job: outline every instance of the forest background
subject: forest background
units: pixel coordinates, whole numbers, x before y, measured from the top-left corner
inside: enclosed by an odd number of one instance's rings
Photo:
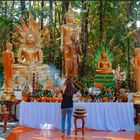
[[[65,23],[65,14],[68,10],[69,2],[71,2],[72,7],[75,13],[75,24],[79,25],[81,29],[80,37],[82,49],[82,60],[79,66],[79,79],[86,86],[94,80],[96,65],[93,57],[93,60],[89,59],[88,54],[90,53],[89,46],[91,46],[96,50],[94,47],[94,43],[95,37],[101,42],[105,31],[107,43],[114,36],[114,42],[111,50],[114,46],[119,44],[119,51],[123,52],[123,56],[118,60],[113,62],[113,68],[115,69],[119,64],[122,70],[127,71],[127,79],[126,86],[130,88],[130,89],[134,89],[134,83],[133,68],[131,62],[134,52],[134,48],[140,46],[136,42],[134,37],[128,36],[128,33],[138,28],[137,23],[140,23],[140,2],[133,0],[129,1],[113,0],[97,0],[87,1],[83,0],[75,1],[66,0],[62,1],[44,0],[37,1],[21,0],[18,1],[14,0],[9,1],[7,0],[0,0],[0,80],[1,86],[3,81],[3,69],[1,55],[5,49],[5,45],[7,41],[12,41],[12,34],[15,30],[14,25],[15,23],[20,25],[20,17],[22,16],[24,20],[28,23],[29,15],[29,11],[31,12],[35,20],[38,21],[41,17],[41,29],[47,24],[50,31],[50,38],[51,38],[49,46],[43,48],[44,59],[44,63],[48,64],[52,64],[63,73],[63,64],[62,66],[63,55],[60,51],[60,29],[61,25]],[[14,46],[13,50],[16,58],[17,56],[18,46]]]

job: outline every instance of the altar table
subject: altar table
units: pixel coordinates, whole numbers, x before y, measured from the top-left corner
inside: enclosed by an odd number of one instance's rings
[[[81,103],[74,103],[74,108],[81,106],[85,108],[88,114],[85,120],[85,127],[90,129],[103,130],[109,130],[116,131],[123,130],[130,131],[134,131],[134,112],[133,103],[87,103],[83,103],[79,102]],[[43,128],[43,126],[48,126],[46,127],[61,129],[61,103],[52,103],[34,102],[21,102],[20,104],[19,117],[19,124],[22,125],[29,127],[36,128]],[[74,128],[73,125],[73,119],[72,122],[72,128]]]

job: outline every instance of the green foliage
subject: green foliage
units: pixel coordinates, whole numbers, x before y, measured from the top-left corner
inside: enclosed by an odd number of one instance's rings
[[[108,56],[112,62],[114,68],[116,68],[119,63],[122,69],[131,69],[130,73],[132,73],[132,69],[130,65],[130,59],[133,55],[133,51],[135,47],[134,39],[132,37],[126,38],[128,31],[126,26],[128,22],[132,21],[135,23],[140,17],[140,2],[136,1],[129,1],[131,2],[125,1],[103,1],[102,10],[100,8],[101,1],[97,0],[98,1],[71,1],[72,6],[75,13],[75,23],[80,25],[82,30],[81,31],[81,44],[87,43],[83,48],[89,44],[93,45],[96,50],[96,56],[93,51],[94,60],[89,62],[86,55],[86,51],[82,56],[82,61],[85,61],[84,65],[80,64],[81,72],[80,75],[85,75],[84,85],[90,85],[90,82],[95,73],[96,63],[101,53],[101,49],[94,44],[93,36],[96,36],[101,41],[100,37],[103,32],[101,34],[100,27],[100,15],[102,12],[103,25],[103,31],[106,31],[107,35],[107,41],[108,43],[112,36],[116,37],[115,38],[113,46],[104,45],[102,41],[101,46],[107,47],[106,51]],[[5,51],[5,46],[6,42],[11,40],[11,35],[15,30],[13,24],[15,23],[20,24],[20,16],[24,16],[23,17],[27,23],[28,22],[29,10],[37,21],[38,17],[39,18],[43,19],[43,25],[44,27],[46,22],[51,30],[52,37],[51,39],[50,46],[46,46],[43,50],[44,58],[44,63],[48,64],[52,63],[58,68],[62,70],[62,65],[61,67],[63,56],[59,51],[60,43],[60,27],[64,22],[63,18],[65,13],[62,8],[62,1],[52,1],[53,5],[53,12],[50,11],[49,1],[44,1],[44,8],[41,4],[42,1],[25,1],[23,0],[22,3],[25,3],[25,8],[21,3],[21,1],[0,1],[0,43],[1,41],[0,48],[0,55],[4,49]],[[119,51],[125,52],[121,59],[114,61],[112,60],[113,56],[111,52],[114,45],[118,45],[116,44],[120,44]],[[83,39],[85,31],[84,30],[84,25],[86,19],[88,21],[87,26],[87,31],[86,31],[88,35],[87,42]],[[86,73],[81,74],[85,66],[86,68]],[[137,26],[133,25],[132,30],[134,30]],[[18,52],[15,50],[18,48],[14,48],[14,52]],[[129,39],[130,44],[127,43]],[[50,22],[51,19],[54,22]],[[113,55],[119,55],[117,53]],[[87,12],[89,14],[86,16]]]

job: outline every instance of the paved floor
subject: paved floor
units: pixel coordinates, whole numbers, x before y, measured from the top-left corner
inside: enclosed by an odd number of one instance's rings
[[[8,135],[10,133],[11,129],[16,128],[14,127],[18,126],[18,122],[9,122],[7,125],[7,129],[5,133],[4,134],[1,126],[0,129],[0,140],[5,140],[5,139]],[[3,125],[3,122],[0,122],[0,125]]]
[[[56,137],[54,138],[54,135],[55,135],[59,136],[57,137],[58,140],[61,139],[61,132],[60,130],[56,131],[52,132],[54,131],[48,131],[44,133],[42,132],[44,131],[36,130],[35,130],[31,128],[24,128],[24,129],[24,133],[22,133],[23,138],[25,134],[25,138],[28,134],[29,138],[32,134],[32,137],[35,133],[36,135],[36,137],[40,137],[40,140],[43,138],[43,140],[52,139],[52,138],[57,139],[56,138]],[[95,140],[95,135],[96,137],[96,139],[100,140],[112,140],[109,138],[110,139],[108,139],[104,137],[104,138],[102,137],[101,139],[101,135],[104,136],[104,133],[105,132],[106,135],[107,133],[110,134],[117,135],[118,133],[117,131],[116,133],[112,132],[108,133],[108,131],[104,132],[101,133],[99,132],[101,131],[88,131],[87,135],[84,137],[83,137],[80,135],[76,137],[75,138],[73,131],[72,133],[74,137],[71,139],[85,139],[83,140],[88,139],[86,140],[91,139]],[[19,127],[16,126],[18,126],[18,122],[9,122],[7,125],[7,131],[4,133],[3,134],[2,127],[0,127],[0,140],[6,140],[7,136],[10,134],[11,130],[13,129],[13,132],[16,128],[18,128],[18,130],[23,130],[23,128]],[[123,140],[131,140],[136,138],[137,139],[135,136],[135,135],[138,136],[138,139],[140,139],[139,135],[136,135],[135,132],[121,132],[121,135],[127,135],[125,136],[127,137],[123,137]],[[136,127],[136,132],[138,132],[138,134],[140,134],[140,126],[136,126],[135,129]],[[115,139],[111,139],[114,140],[120,140],[121,138],[117,139],[113,138]],[[13,139],[13,138],[9,140],[16,140],[15,138]],[[1,125],[4,123],[0,122],[0,126]],[[130,139],[127,136],[132,136]],[[50,135],[49,137],[47,135],[49,134]],[[27,131],[30,133],[26,133]],[[51,135],[52,137],[51,139],[51,137],[50,137]],[[30,137],[29,140],[31,140]],[[13,128],[15,128],[14,130]],[[92,134],[92,138],[91,136]],[[48,138],[46,138],[47,136]],[[26,139],[28,140],[28,138]],[[23,140],[25,140],[24,138]]]
[[[77,136],[75,136],[73,131],[72,130],[71,137],[66,137],[68,136],[62,137],[62,134],[60,130],[47,130],[35,129],[22,126],[17,126],[19,127],[13,128],[11,132],[7,138],[7,140],[140,140],[140,133],[135,132],[121,131],[101,131],[85,129],[85,134],[86,135],[82,136],[81,131],[79,131]]]

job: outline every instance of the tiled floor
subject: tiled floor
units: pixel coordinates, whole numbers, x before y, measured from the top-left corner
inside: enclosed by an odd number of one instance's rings
[[[7,138],[7,140],[68,140],[66,139],[75,140],[140,140],[140,134],[136,132],[131,132],[119,131],[115,132],[109,131],[103,131],[87,130],[86,128],[85,132],[85,136],[82,136],[80,131],[79,133],[78,131],[78,135],[76,137],[72,131],[72,136],[70,138],[64,137],[62,137],[62,134],[60,130],[44,130],[28,128],[23,126],[19,126],[15,128],[11,131],[11,132]]]
[[[8,122],[7,127],[7,129],[5,133],[4,134],[1,126],[0,129],[0,140],[5,140],[6,136],[7,137],[11,130],[17,126],[18,126],[18,122]],[[0,122],[0,125],[3,125],[3,122]]]
[[[4,140],[7,138],[7,140],[65,140],[68,138],[66,137],[62,138],[61,135],[62,135],[60,130],[42,130],[29,128],[21,126],[18,126],[18,122],[9,122],[7,125],[7,131],[4,133],[3,134],[2,127],[0,129],[0,140]],[[102,131],[86,130],[85,135],[86,136],[82,136],[80,131],[78,134],[78,136],[75,136],[73,132],[72,133],[72,137],[69,139],[74,140],[140,140],[140,127],[138,126],[136,126],[136,132],[128,132],[122,131],[118,132],[106,131]],[[0,124],[1,125],[2,125],[1,121]],[[6,137],[8,136],[8,138]]]

